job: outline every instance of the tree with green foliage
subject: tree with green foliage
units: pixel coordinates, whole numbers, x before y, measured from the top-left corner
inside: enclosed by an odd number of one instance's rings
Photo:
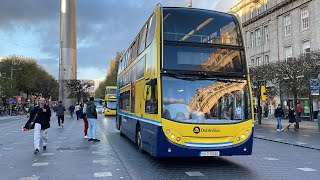
[[[94,81],[86,80],[77,80],[73,79],[75,80],[66,80],[65,85],[66,83],[66,88],[68,93],[68,97],[77,99],[77,103],[80,103],[82,99],[86,99],[90,97],[89,89],[94,86]]]
[[[54,77],[47,72],[43,67],[38,64],[35,59],[25,57],[13,55],[14,56],[8,56],[1,59],[0,68],[1,75],[0,80],[1,94],[2,96],[11,97],[20,93],[18,92],[22,92],[27,94],[27,96],[35,94],[35,93],[40,94],[45,98],[49,98],[52,97],[55,101],[58,97],[58,84]]]

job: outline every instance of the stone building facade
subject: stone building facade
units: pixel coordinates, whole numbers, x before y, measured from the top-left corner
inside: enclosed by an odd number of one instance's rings
[[[247,59],[249,67],[252,67],[272,62],[281,61],[287,61],[294,57],[307,53],[313,50],[320,50],[320,0],[242,0],[242,1],[230,9],[230,12],[238,14],[242,24],[246,50]],[[317,110],[317,93],[300,95],[299,99],[304,108],[304,116],[309,118],[313,110]],[[292,105],[293,96],[287,94],[281,94],[281,97],[275,97],[276,104],[280,103],[284,106]],[[269,109],[273,109],[272,105]]]

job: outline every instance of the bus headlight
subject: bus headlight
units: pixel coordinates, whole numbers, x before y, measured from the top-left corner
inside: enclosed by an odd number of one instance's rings
[[[241,138],[244,139],[245,139],[245,135],[241,135]]]
[[[168,128],[166,131],[167,134],[170,134],[170,130]]]
[[[176,137],[172,134],[171,137],[173,139]]]
[[[240,141],[240,137],[237,137],[237,141]]]
[[[178,136],[176,140],[179,142],[181,140],[180,136],[179,138]]]
[[[246,130],[246,134],[249,134],[249,132],[250,131]]]

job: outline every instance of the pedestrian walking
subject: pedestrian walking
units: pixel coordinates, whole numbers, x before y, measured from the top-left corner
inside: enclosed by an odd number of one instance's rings
[[[291,126],[292,124],[293,126],[296,121],[295,116],[295,112],[293,107],[291,107],[291,109],[289,111],[289,125],[287,127],[288,131],[290,127]]]
[[[297,122],[301,122],[301,116],[303,109],[300,103],[298,101],[297,104],[297,109],[298,117]]]
[[[267,120],[268,118],[268,116],[269,110],[267,102],[264,107],[264,116]]]
[[[47,147],[48,139],[48,133],[47,129],[50,128],[50,122],[51,112],[50,107],[43,102],[41,102],[40,105],[35,108],[31,114],[31,118],[35,118],[34,123],[34,147],[35,149],[34,154],[38,154],[40,149],[40,143],[42,140],[43,146],[43,150],[45,151]]]
[[[97,116],[96,107],[93,102],[94,98],[92,97],[89,98],[90,102],[87,103],[86,111],[86,115],[88,119],[88,136],[89,140],[87,141],[100,142],[100,140],[96,138],[96,124]]]
[[[87,134],[88,135],[87,131],[88,133],[88,121],[86,113],[87,105],[85,102],[82,109],[83,118],[82,116],[84,123],[84,138],[86,139],[88,138]]]
[[[277,127],[277,131],[283,131],[283,128],[281,123],[281,119],[284,115],[283,108],[282,110],[280,103],[275,111],[274,115],[278,122]]]
[[[63,127],[64,121],[64,113],[66,110],[67,109],[63,106],[62,101],[61,102],[60,100],[58,105],[56,114],[58,118],[58,122],[59,128]],[[61,119],[61,123],[60,121]]]
[[[75,107],[76,117],[77,115],[77,120],[79,120],[80,116],[80,106],[78,103]]]
[[[73,119],[73,115],[75,108],[75,107],[72,103],[69,108],[69,111],[72,119]]]

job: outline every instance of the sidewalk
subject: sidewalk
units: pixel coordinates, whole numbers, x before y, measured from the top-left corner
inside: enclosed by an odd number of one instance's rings
[[[284,130],[285,131],[280,132],[276,131],[277,121],[276,119],[273,118],[269,119],[262,119],[262,123],[260,126],[257,121],[254,122],[255,126],[255,138],[260,139],[286,144],[292,145],[294,146],[298,146],[311,149],[320,150],[320,132],[318,129],[318,122],[316,121],[312,122],[308,121],[303,121],[299,123],[300,129],[298,130],[294,130],[294,127],[290,127],[289,131],[287,128],[286,128],[288,124],[288,119],[284,119],[283,118],[282,123]]]
[[[65,117],[64,128],[58,128],[57,118],[53,115],[51,119],[51,126],[48,130],[49,137],[47,150],[40,149],[40,154],[34,155],[33,140],[33,130],[24,132],[20,130],[26,121],[13,121],[4,126],[0,126],[1,133],[0,136],[1,141],[0,144],[0,169],[3,179],[92,179],[96,178],[121,179],[130,179],[128,174],[117,154],[104,134],[103,129],[98,126],[97,131],[97,136],[102,141],[98,143],[88,142],[88,140],[83,138],[83,120],[70,119],[70,115]],[[99,116],[100,121],[104,116]]]

